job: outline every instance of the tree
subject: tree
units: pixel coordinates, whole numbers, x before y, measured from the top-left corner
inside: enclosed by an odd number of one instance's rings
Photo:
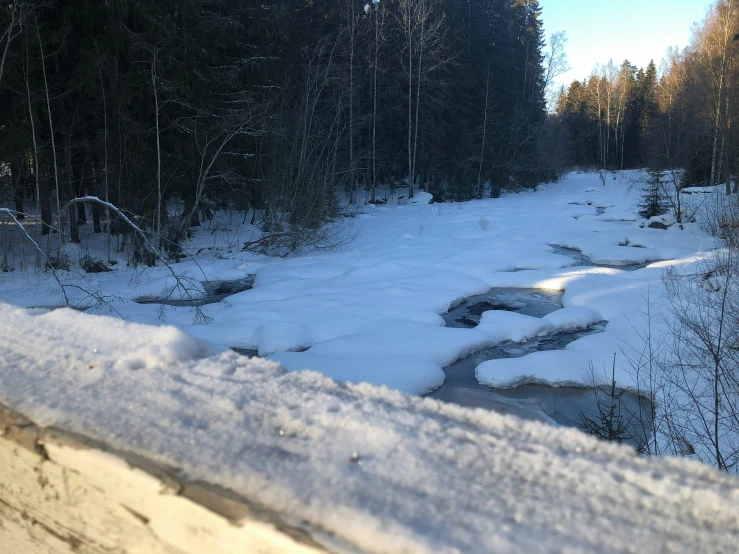
[[[646,219],[665,214],[669,209],[667,201],[664,194],[664,175],[662,171],[656,167],[652,167],[649,171],[649,177],[646,184],[642,190],[642,195],[640,203],[638,207],[640,216]]]

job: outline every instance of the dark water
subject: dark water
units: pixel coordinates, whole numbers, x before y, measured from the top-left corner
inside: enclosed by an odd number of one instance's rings
[[[637,264],[618,265],[598,264],[593,263],[592,259],[585,255],[579,250],[556,245],[549,245],[552,249],[553,253],[563,255],[571,258],[576,262],[575,266],[592,267],[598,267],[616,269],[624,271],[633,271],[644,268],[654,262],[649,262]]]
[[[571,332],[562,332],[532,339],[524,343],[505,342],[466,357],[445,368],[446,379],[443,386],[429,393],[429,397],[467,407],[481,408],[556,425],[579,427],[582,423],[582,417],[597,418],[602,409],[610,400],[605,391],[591,388],[553,387],[542,385],[525,385],[510,389],[494,389],[480,385],[475,376],[475,367],[488,360],[522,357],[532,352],[563,349],[572,342],[586,335],[603,332],[606,322],[602,322],[587,329]],[[539,318],[561,308],[562,293],[533,289],[496,288],[485,294],[469,298],[442,316],[450,327],[475,327],[479,322],[482,313],[487,310],[505,310]],[[619,405],[627,425],[628,441],[637,446],[649,438],[641,423],[647,428],[651,417],[651,406],[647,400],[628,392],[617,390],[621,396]]]
[[[237,347],[231,347],[231,351],[232,350],[237,353],[248,357],[257,357],[258,355],[258,350],[254,349],[250,349]]]
[[[251,289],[255,279],[255,275],[247,275],[247,277],[236,280],[219,280],[203,281],[202,284],[205,290],[205,294],[201,297],[194,299],[170,299],[158,297],[140,297],[133,300],[140,304],[159,304],[171,306],[201,306],[220,302],[232,295]]]
[[[471,328],[476,326],[479,322],[483,312],[493,310],[504,310],[540,318],[552,312],[562,308],[562,292],[539,289],[515,288],[501,288],[493,289],[484,294],[470,297],[461,303],[452,308],[446,313],[442,315],[447,327],[464,328]]]

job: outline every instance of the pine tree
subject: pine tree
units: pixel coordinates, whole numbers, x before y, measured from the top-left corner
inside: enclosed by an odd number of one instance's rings
[[[647,219],[667,213],[669,209],[669,205],[664,190],[664,172],[653,167],[649,172],[648,180],[642,190],[642,196],[639,206],[639,215],[644,218]]]

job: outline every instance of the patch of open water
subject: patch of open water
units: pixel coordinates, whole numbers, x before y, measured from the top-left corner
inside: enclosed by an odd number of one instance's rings
[[[602,322],[586,329],[557,333],[547,336],[534,338],[524,343],[504,342],[466,357],[445,368],[446,379],[443,386],[429,393],[428,397],[472,408],[481,408],[556,425],[579,427],[584,417],[597,418],[600,413],[599,403],[608,400],[604,389],[597,391],[590,387],[554,387],[536,384],[524,385],[508,389],[493,389],[480,384],[475,375],[475,367],[488,360],[522,357],[532,352],[565,349],[567,345],[584,336],[602,332],[607,322]],[[505,310],[539,318],[561,308],[562,293],[535,289],[494,288],[487,293],[469,298],[442,315],[448,326],[472,328],[478,324],[483,312],[489,310]],[[637,446],[647,439],[646,432],[652,411],[649,401],[627,391],[618,391],[622,393],[620,407],[626,416],[628,441]]]

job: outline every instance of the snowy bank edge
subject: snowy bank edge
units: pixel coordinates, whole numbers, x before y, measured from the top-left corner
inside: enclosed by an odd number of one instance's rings
[[[216,498],[229,498],[281,518],[287,530],[302,529],[330,551],[346,551],[345,544],[360,552],[418,552],[484,551],[496,543],[509,552],[548,552],[566,547],[573,552],[593,552],[595,538],[603,552],[621,552],[638,538],[648,552],[669,537],[677,551],[717,551],[739,536],[739,481],[697,463],[666,459],[643,459],[627,448],[601,443],[580,433],[416,398],[369,384],[341,384],[313,372],[285,373],[276,364],[226,353],[204,359],[200,342],[170,330],[161,336],[160,350],[153,352],[148,345],[154,328],[138,324],[121,324],[112,342],[104,343],[106,324],[115,329],[114,319],[69,312],[43,317],[13,309],[8,314],[14,320],[0,339],[0,392],[8,406],[31,417],[8,415],[8,431],[35,452],[40,445],[51,461],[65,459],[81,475],[101,465],[147,467],[146,478],[137,473],[136,486],[142,482],[161,496],[161,482],[172,492],[208,483]],[[208,436],[191,438],[196,426],[177,419],[163,400],[179,398],[188,392],[195,403],[185,402],[186,416],[209,415]],[[160,367],[149,369],[111,363],[120,354],[136,355],[140,345]],[[68,446],[50,437],[71,436],[58,427],[96,439],[70,459]],[[228,403],[238,398],[233,375],[252,387],[251,407]],[[152,417],[167,414],[173,424],[163,436],[148,431],[161,429]],[[77,349],[74,357],[49,347],[63,338]],[[251,434],[245,438],[230,430],[235,416]],[[111,380],[111,399],[99,397],[101,379]],[[111,364],[104,373],[88,366],[101,356]],[[173,363],[167,345],[190,352]],[[117,481],[107,476],[97,481],[103,489]],[[108,346],[108,353],[97,352],[89,343]],[[163,390],[177,385],[174,396],[161,396]],[[49,432],[34,432],[33,418]],[[71,318],[79,325],[55,325]],[[94,382],[82,382],[91,371]],[[83,465],[78,458],[91,452]]]

